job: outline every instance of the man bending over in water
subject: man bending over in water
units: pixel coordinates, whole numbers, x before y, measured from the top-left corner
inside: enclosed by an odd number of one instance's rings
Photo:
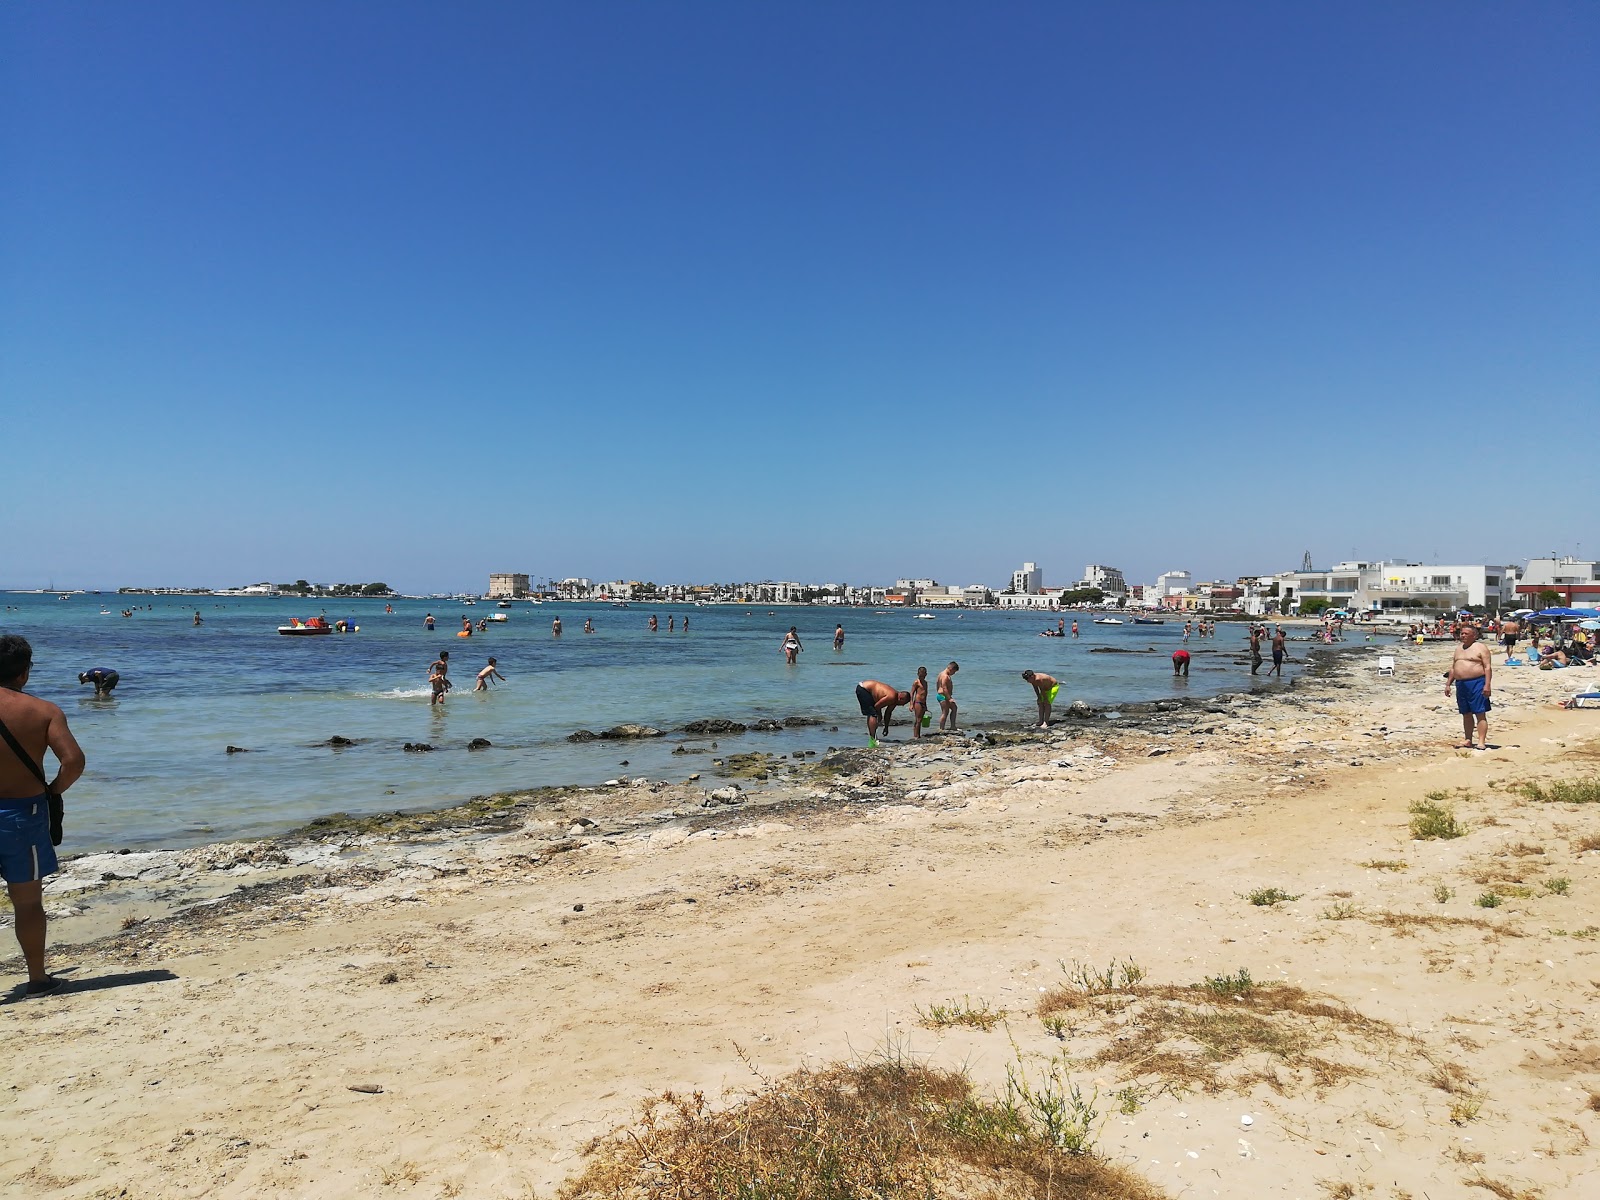
[[[909,693],[897,690],[879,680],[865,680],[856,685],[855,693],[861,713],[867,720],[870,747],[878,747],[878,734],[880,727],[885,732],[890,728],[892,711],[895,707],[910,703],[911,697]]]
[[[1038,710],[1040,728],[1049,728],[1051,706],[1059,691],[1059,682],[1049,675],[1026,670],[1022,672],[1022,676],[1034,689]]]
[[[496,678],[503,682],[507,679],[497,671],[497,659],[492,656],[487,659],[487,666],[477,674],[474,691],[482,691],[487,690],[490,680]]]
[[[118,683],[120,677],[117,671],[107,668],[97,667],[88,671],[80,673],[78,677],[80,683],[93,683],[95,691],[95,697],[100,698],[109,697],[111,693]]]
[[[1487,750],[1487,714],[1491,710],[1492,664],[1489,648],[1478,640],[1478,630],[1472,624],[1465,624],[1460,631],[1460,644],[1455,651],[1450,669],[1446,674],[1445,694],[1448,698],[1454,686],[1458,709],[1463,721],[1464,748],[1472,749],[1475,727],[1479,743],[1476,749]]]
[[[939,729],[944,730],[948,719],[950,732],[956,732],[957,705],[954,697],[953,676],[959,669],[958,665],[954,660],[935,679],[936,699],[941,707]]]

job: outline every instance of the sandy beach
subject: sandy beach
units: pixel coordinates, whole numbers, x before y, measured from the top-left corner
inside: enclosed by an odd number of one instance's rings
[[[75,859],[49,888],[52,966],[73,984],[60,995],[0,1004],[8,1064],[0,1155],[6,1196],[549,1196],[583,1168],[586,1143],[634,1119],[643,1099],[671,1088],[734,1099],[760,1079],[897,1046],[998,1089],[1008,1063],[1071,1059],[1071,1075],[1096,1102],[1097,1152],[1174,1197],[1578,1197],[1600,1190],[1600,806],[1539,802],[1513,786],[1600,772],[1600,713],[1556,708],[1594,672],[1496,668],[1490,751],[1452,750],[1461,726],[1440,679],[1450,647],[1400,648],[1393,678],[1358,650],[1276,695],[1235,695],[1118,719],[1087,713],[1045,734],[1005,730],[909,745],[902,725],[889,749],[783,762],[705,758],[701,778],[683,785],[622,778],[610,786],[488,798],[450,814],[372,822],[331,820],[279,841]],[[1318,998],[1272,1016],[1275,1041],[1209,1042],[1183,989],[1240,974]],[[1455,814],[1463,837],[1414,840],[1410,806],[1423,801]],[[1247,1004],[1214,985],[1211,1009]],[[6,972],[22,979],[8,930]]]

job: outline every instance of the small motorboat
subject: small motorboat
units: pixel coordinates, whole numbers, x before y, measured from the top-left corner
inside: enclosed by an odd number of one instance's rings
[[[498,602],[497,607],[503,609],[507,609],[512,607],[512,602],[507,599],[502,599]]]
[[[292,617],[290,624],[277,627],[277,632],[282,635],[291,636],[313,636],[330,635],[334,633],[351,633],[359,631],[359,626],[343,619],[331,623],[322,617],[315,617],[305,621]]]
[[[1093,623],[1099,625],[1122,625],[1126,623],[1117,618],[1108,617],[1094,619]]]
[[[914,619],[925,620],[931,620],[936,619],[935,614],[915,614]]]
[[[1151,618],[1137,617],[1133,619],[1133,624],[1148,625],[1161,625],[1165,623],[1163,619]]]
[[[505,623],[509,621],[509,615],[498,612],[483,619],[491,623]]]

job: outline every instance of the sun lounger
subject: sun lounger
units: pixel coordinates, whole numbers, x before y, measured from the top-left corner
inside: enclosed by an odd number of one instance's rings
[[[1380,676],[1393,676],[1395,671],[1395,666],[1396,660],[1394,656],[1384,655],[1377,658],[1377,671]]]

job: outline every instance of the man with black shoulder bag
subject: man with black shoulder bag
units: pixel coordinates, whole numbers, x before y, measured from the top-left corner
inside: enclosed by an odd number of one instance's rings
[[[36,995],[53,991],[61,982],[44,971],[46,920],[42,897],[43,880],[59,868],[54,847],[62,841],[62,793],[81,777],[86,760],[59,706],[23,693],[32,668],[31,645],[19,635],[0,635],[0,867],[14,911],[15,933],[28,968],[27,994]],[[54,781],[48,781],[41,766],[46,748],[54,753],[60,767]]]

